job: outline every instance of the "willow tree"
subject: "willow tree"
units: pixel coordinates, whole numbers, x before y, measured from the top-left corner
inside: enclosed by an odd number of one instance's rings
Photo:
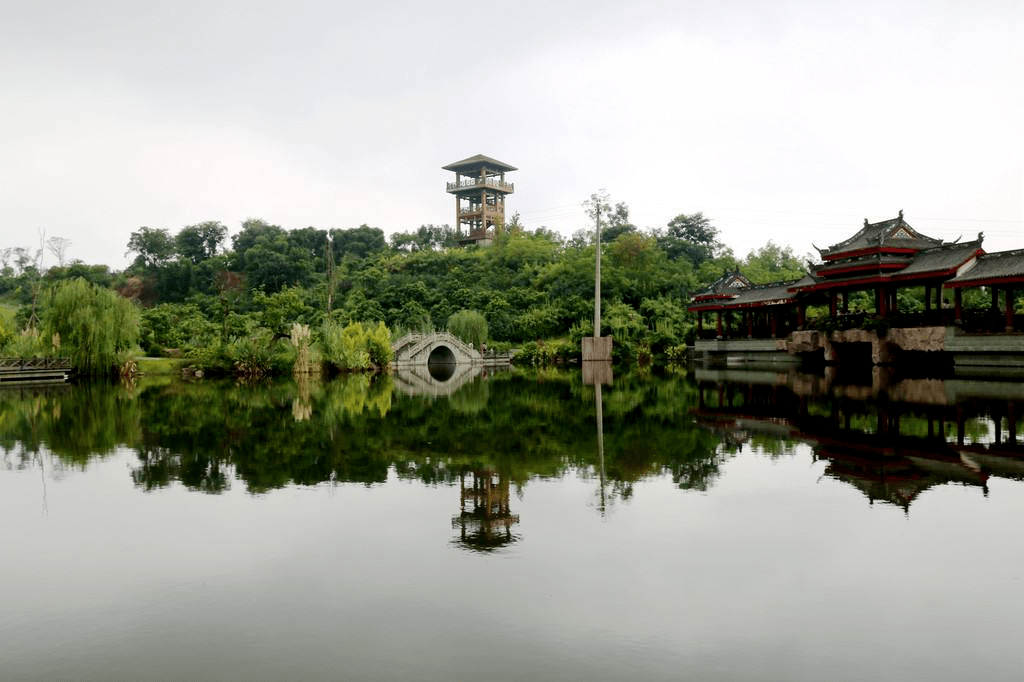
[[[80,278],[59,283],[51,289],[43,314],[43,328],[46,335],[54,338],[54,345],[59,344],[61,354],[68,355],[79,372],[91,375],[104,374],[123,364],[137,347],[140,331],[140,313],[135,304],[111,290],[98,287]]]
[[[488,326],[485,318],[479,311],[463,309],[449,316],[447,323],[447,330],[461,340],[473,346],[479,347],[488,340]]]

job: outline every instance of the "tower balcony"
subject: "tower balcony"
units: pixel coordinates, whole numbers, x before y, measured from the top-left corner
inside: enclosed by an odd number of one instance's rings
[[[514,193],[514,183],[508,183],[494,177],[489,177],[485,179],[475,178],[469,178],[454,182],[447,182],[447,192],[457,194],[463,192],[481,189],[490,189],[505,193]]]

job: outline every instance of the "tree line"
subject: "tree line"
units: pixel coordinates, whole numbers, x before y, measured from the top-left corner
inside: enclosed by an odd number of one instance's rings
[[[592,334],[595,229],[585,228],[566,238],[544,227],[529,228],[515,214],[497,230],[492,246],[458,246],[460,234],[449,226],[425,225],[386,237],[382,230],[365,225],[348,229],[284,228],[261,219],[246,219],[234,235],[217,220],[186,226],[174,233],[164,228],[141,227],[129,234],[125,253],[134,259],[122,272],[73,260],[44,269],[21,251],[0,251],[0,299],[21,307],[0,331],[4,348],[33,325],[45,336],[54,331],[32,319],[32,301],[54,310],[55,296],[71,280],[82,281],[91,290],[117,292],[118,298],[133,301],[138,311],[137,342],[145,354],[180,354],[213,364],[235,364],[239,359],[224,351],[233,344],[270,357],[288,340],[296,323],[312,329],[312,346],[322,349],[330,324],[337,330],[359,323],[366,335],[382,324],[393,338],[407,332],[452,328],[472,330],[472,343],[529,348],[525,358],[549,360],[578,353],[580,336]],[[693,341],[695,322],[685,308],[692,293],[732,269],[740,268],[756,283],[801,276],[803,268],[791,249],[770,242],[739,259],[720,240],[718,230],[703,213],[679,214],[663,227],[641,228],[631,223],[628,205],[595,193],[584,206],[601,221],[603,333],[615,336],[616,360],[655,362],[666,359],[668,349]]]

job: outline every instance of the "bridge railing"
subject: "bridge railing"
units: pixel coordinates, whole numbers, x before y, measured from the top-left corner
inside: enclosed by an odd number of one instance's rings
[[[0,357],[0,372],[38,371],[53,370],[68,370],[72,369],[72,365],[71,358],[67,357],[55,358],[22,358]]]

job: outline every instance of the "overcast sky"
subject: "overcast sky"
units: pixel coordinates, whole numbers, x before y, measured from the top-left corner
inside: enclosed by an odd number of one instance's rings
[[[587,222],[580,203],[599,188],[627,204],[638,227],[661,227],[676,214],[703,211],[739,257],[771,239],[802,254],[843,240],[863,223],[904,214],[910,225],[931,236],[951,240],[985,231],[988,251],[1024,247],[1024,1],[956,2],[606,1],[287,2],[0,1],[0,247],[38,245],[38,231],[73,240],[67,256],[121,268],[129,234],[143,225],[172,231],[205,220],[221,220],[234,234],[245,218],[258,217],[287,228],[376,226],[389,233],[453,221],[454,201],[445,191],[446,164],[481,152],[515,166],[515,191],[506,204],[531,228],[547,226],[568,235]]]

